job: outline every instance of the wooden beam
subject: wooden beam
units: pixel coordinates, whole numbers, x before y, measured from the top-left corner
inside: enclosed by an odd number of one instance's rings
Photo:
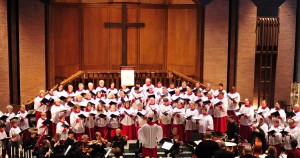
[[[20,78],[19,57],[19,25],[18,20],[19,22],[18,16],[19,12],[18,11],[18,0],[9,0],[7,1],[8,15],[8,35],[9,55],[9,66],[10,66],[9,70],[10,84],[10,103],[13,104],[20,104]]]
[[[227,77],[227,91],[229,92],[231,89],[231,87],[236,85],[236,75],[237,59],[237,55],[238,35],[238,27],[239,7],[239,0],[230,0],[229,3],[229,22],[228,47],[228,58]]]
[[[298,0],[297,3],[297,11],[296,20],[297,18],[296,25],[296,35],[295,46],[295,50],[294,67],[294,72],[293,81],[295,82],[299,82],[300,80],[300,62],[299,64],[300,58],[300,3]]]

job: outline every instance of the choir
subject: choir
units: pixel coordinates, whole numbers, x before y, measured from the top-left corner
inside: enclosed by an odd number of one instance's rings
[[[73,85],[68,85],[65,91],[62,84],[55,90],[50,89],[46,96],[44,90],[40,90],[38,95],[34,100],[34,106],[37,130],[29,130],[29,113],[22,104],[17,114],[12,113],[13,107],[9,105],[6,113],[1,113],[0,135],[1,143],[1,156],[5,153],[10,157],[15,157],[21,150],[20,158],[22,154],[29,158],[32,153],[26,151],[34,151],[35,147],[40,147],[37,154],[46,157],[65,157],[69,146],[73,146],[71,154],[80,151],[86,155],[105,155],[105,151],[98,153],[88,149],[92,146],[101,149],[115,143],[124,145],[124,141],[138,139],[142,145],[142,154],[155,157],[157,142],[172,135],[176,134],[176,142],[192,142],[192,137],[196,132],[202,138],[207,131],[212,131],[220,136],[226,135],[235,142],[239,137],[243,140],[251,140],[254,132],[253,125],[257,128],[262,129],[267,144],[276,147],[277,151],[281,151],[282,146],[285,150],[291,150],[290,140],[297,140],[300,145],[299,129],[300,111],[299,105],[295,105],[293,112],[287,114],[277,102],[274,109],[269,109],[264,100],[256,112],[248,99],[239,107],[240,95],[233,86],[228,94],[223,88],[221,82],[217,90],[213,90],[208,82],[205,89],[200,89],[200,83],[196,83],[192,90],[184,81],[180,87],[175,87],[173,82],[167,87],[163,86],[160,81],[155,87],[148,77],[142,87],[139,81],[130,89],[123,85],[119,90],[115,88],[115,84],[111,82],[110,87],[106,88],[104,81],[100,79],[98,87],[94,87],[93,83],[88,83],[86,90],[83,83],[78,83],[78,91],[73,91]],[[5,146],[4,142],[10,137],[9,143]],[[46,141],[51,133],[53,138]],[[92,141],[84,141],[87,137]],[[120,148],[122,152],[125,148]]]

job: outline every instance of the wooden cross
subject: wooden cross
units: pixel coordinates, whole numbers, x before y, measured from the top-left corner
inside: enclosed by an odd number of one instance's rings
[[[143,27],[146,25],[143,23],[127,23],[127,16],[126,3],[122,3],[122,21],[121,23],[111,22],[105,22],[104,25],[106,27],[121,27],[122,29],[122,66],[127,66],[127,28],[129,27],[133,27],[140,28],[138,27]]]

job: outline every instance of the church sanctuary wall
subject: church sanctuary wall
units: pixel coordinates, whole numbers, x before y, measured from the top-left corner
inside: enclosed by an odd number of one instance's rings
[[[57,0],[50,5],[49,22],[49,71],[49,86],[55,83],[54,77],[58,81],[71,75],[79,70],[119,70],[122,60],[122,43],[121,28],[111,27],[107,29],[104,25],[105,22],[121,22],[122,18],[122,8],[121,4],[94,3],[89,1],[84,1],[71,3]],[[169,69],[178,71],[187,75],[199,76],[198,70],[196,70],[198,55],[197,26],[197,10],[195,5],[185,4],[181,5],[177,4],[168,5],[169,9],[160,1],[150,1],[154,4],[127,4],[127,21],[133,23],[138,22],[145,23],[145,27],[139,28],[129,27],[127,30],[128,35],[127,46],[127,65],[133,65],[139,70],[164,70]],[[176,3],[182,2],[177,0]]]
[[[7,10],[7,0],[0,0],[0,40],[1,38],[0,45],[0,64],[1,62],[0,71],[0,82],[1,80],[0,89],[0,96],[2,96],[0,100],[0,109],[2,112],[9,103],[10,103],[9,86],[9,70],[8,43],[8,37]]]
[[[286,1],[279,9],[279,14],[280,26],[278,54],[277,65],[276,75],[275,96],[275,100],[278,100],[283,101],[288,105],[289,105],[290,95],[290,85],[293,81],[294,62],[295,48],[296,21],[297,0],[286,0]]]
[[[241,96],[242,102],[246,97],[253,101],[254,83],[255,55],[256,29],[257,7],[249,0],[240,0],[239,17],[239,22],[238,43],[237,72],[236,87]],[[257,99],[255,103],[257,105]]]
[[[38,95],[39,89],[45,89],[46,85],[46,79],[45,54],[45,11],[43,3],[39,0],[20,0],[19,3],[19,49],[20,57],[19,55],[20,65],[20,102],[23,103],[31,99],[36,95]]]
[[[204,62],[203,69],[204,67],[203,82],[205,83],[210,82],[213,89],[217,89],[219,83],[223,83],[226,90],[227,78],[227,72],[228,50],[228,32],[229,10],[229,1],[225,0],[214,0],[206,6],[205,11],[205,17],[204,40]]]

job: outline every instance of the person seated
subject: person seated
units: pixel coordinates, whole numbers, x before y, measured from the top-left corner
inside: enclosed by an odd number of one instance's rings
[[[212,133],[208,131],[209,132],[206,132],[204,136],[204,140],[198,144],[194,152],[194,155],[198,158],[211,158],[213,156],[214,152],[219,150],[220,149],[218,143],[212,140]]]
[[[214,153],[214,158],[234,158],[234,153],[227,150],[226,147],[225,143],[224,141],[220,141],[218,144],[220,149],[221,150],[219,150],[215,152]]]
[[[239,127],[236,121],[235,120],[235,116],[231,115],[229,117],[228,115],[227,122],[228,120],[227,129],[227,140],[225,141],[230,141],[236,143],[238,143],[238,137],[237,133],[239,133]]]
[[[36,138],[37,131],[31,130],[29,131],[30,135],[29,139],[28,141],[23,143],[25,151],[26,150],[30,150],[28,149],[32,150],[36,148],[35,147],[37,142],[37,136]]]
[[[64,157],[63,152],[63,146],[60,140],[61,135],[58,133],[56,133],[53,137],[51,141],[51,148],[52,152],[53,152],[51,157],[59,158],[63,158]]]
[[[101,134],[100,132],[96,132],[95,134],[96,140],[95,139],[92,143],[93,147],[93,150],[90,155],[92,156],[90,157],[97,158],[101,158],[105,156],[106,152],[105,148],[108,143],[107,140],[102,137],[101,138]]]
[[[261,154],[264,153],[265,153],[267,145],[266,143],[266,139],[264,131],[259,127],[258,128],[256,124],[253,124],[252,127],[252,131],[251,140],[250,142],[252,146],[255,145],[255,139],[257,138],[261,141],[262,145],[262,151],[257,151],[260,152]]]
[[[245,146],[243,152],[242,156],[239,157],[241,158],[257,158],[252,154],[252,150],[251,146]]]
[[[277,152],[275,147],[273,146],[269,146],[267,150],[267,156],[264,158],[277,158]]]
[[[287,154],[287,158],[299,158],[300,156],[300,148],[297,148],[298,144],[298,141],[294,139],[290,141],[290,142],[292,149],[293,150],[288,151]]]
[[[180,148],[179,150],[180,145],[183,145],[183,141],[179,141],[180,139],[179,137],[177,128],[173,128],[171,132],[173,133],[169,136],[169,140],[165,140],[168,141],[170,140],[173,145],[170,150],[165,150],[165,155],[166,157],[169,153],[171,157],[174,158],[175,158],[175,156],[178,152],[179,154]]]
[[[53,153],[51,149],[51,144],[49,140],[44,140],[42,143],[42,147],[39,149],[38,154],[38,158],[47,158],[51,157],[51,153],[52,155]]]
[[[74,132],[72,131],[68,131],[68,138],[66,140],[64,144],[64,150],[66,151],[69,146],[73,147],[73,146],[75,142]]]
[[[83,152],[84,147],[84,143],[81,141],[79,141],[75,143],[74,146],[70,152],[70,157],[73,158],[87,158],[86,153]]]
[[[113,148],[118,147],[120,148],[122,153],[124,152],[124,147],[127,143],[127,138],[129,137],[122,135],[121,134],[121,129],[117,128],[119,129],[116,129],[116,134],[112,139],[112,146]]]
[[[112,149],[112,153],[115,155],[111,158],[124,158],[123,154],[120,148],[119,147],[115,147],[117,148]]]

